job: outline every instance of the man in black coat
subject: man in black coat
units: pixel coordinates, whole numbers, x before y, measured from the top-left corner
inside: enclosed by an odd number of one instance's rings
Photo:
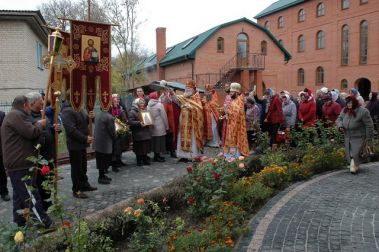
[[[93,137],[89,136],[88,122],[94,118],[93,112],[88,115],[83,109],[78,112],[74,111],[69,100],[69,96],[70,92],[68,90],[66,99],[62,106],[61,113],[64,129],[65,127],[67,150],[68,148],[71,167],[71,177],[73,185],[72,189],[74,197],[82,199],[89,197],[84,192],[97,190],[97,188],[90,185],[88,181],[87,172],[87,155],[86,150],[87,146],[93,142]]]
[[[47,228],[51,226],[53,222],[42,207],[42,201],[39,193],[36,189],[36,182],[29,170],[33,164],[26,158],[37,155],[35,146],[37,141],[46,125],[46,119],[39,120],[33,124],[30,119],[31,108],[28,99],[24,96],[16,96],[12,105],[12,110],[6,115],[3,123],[1,129],[3,157],[4,165],[10,178],[13,189],[13,219],[15,223],[20,226],[24,226],[26,221],[21,211],[26,208],[30,208],[30,213],[37,219]],[[26,175],[31,178],[25,180]],[[30,191],[30,187],[35,188]]]
[[[0,135],[0,192],[1,198],[5,201],[10,201],[9,193],[7,187],[7,178],[3,162],[3,158],[1,146],[1,133]],[[0,111],[0,128],[2,124],[5,116],[5,113],[2,111]]]

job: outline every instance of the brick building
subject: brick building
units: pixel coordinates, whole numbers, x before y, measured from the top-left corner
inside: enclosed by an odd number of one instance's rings
[[[45,89],[48,72],[42,65],[42,57],[47,53],[47,40],[48,34],[45,27],[46,23],[39,11],[20,11],[0,10],[0,98],[0,102],[12,101],[16,95],[24,94],[33,90],[38,91]]]
[[[166,49],[166,29],[161,27],[156,29],[157,42],[157,54],[147,58],[137,66],[137,72],[145,77],[143,81],[132,86],[125,85],[131,89],[158,80],[166,79],[164,80],[184,83],[193,78],[201,88],[207,83],[214,84],[218,84],[221,88],[223,83],[227,82],[236,81],[242,84],[244,91],[250,90],[256,83],[258,92],[262,92],[262,72],[269,83],[277,86],[280,79],[286,78],[285,66],[291,58],[290,54],[268,30],[252,21],[246,18],[242,18],[230,22],[219,25],[198,35]]]
[[[346,91],[350,88],[357,87],[364,98],[368,98],[370,90],[378,91],[379,87],[379,0],[278,0],[256,15],[257,22],[267,28],[289,51],[293,57],[284,68],[289,73],[280,80],[279,86],[294,91],[309,87],[317,89],[323,86],[336,88]],[[275,71],[283,71],[283,66],[279,66]],[[264,71],[263,80],[267,77]]]

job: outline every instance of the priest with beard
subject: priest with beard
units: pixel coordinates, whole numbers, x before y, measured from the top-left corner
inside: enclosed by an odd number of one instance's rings
[[[203,109],[200,96],[196,89],[196,83],[192,80],[186,84],[184,95],[178,95],[177,98],[181,105],[181,111],[179,121],[179,126],[177,142],[177,157],[180,158],[179,161],[187,162],[188,160],[199,156],[203,150],[204,146],[204,128]]]
[[[206,141],[206,145],[210,147],[220,147],[221,142],[220,135],[218,131],[219,117],[220,119],[219,110],[219,105],[218,96],[211,84],[205,84],[205,96],[203,99],[204,116],[204,120],[205,124],[204,133]]]
[[[242,155],[243,156],[247,156],[249,152],[248,142],[247,138],[246,129],[246,123],[244,107],[244,96],[241,92],[241,85],[235,82],[230,84],[230,92],[231,102],[227,114],[227,121],[226,134],[224,148],[225,157],[228,159],[233,158],[237,158]]]

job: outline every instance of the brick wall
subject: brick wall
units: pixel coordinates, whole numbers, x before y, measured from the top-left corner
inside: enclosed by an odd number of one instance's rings
[[[39,41],[43,46],[43,55],[45,55],[47,49],[27,24],[21,21],[1,21],[0,26],[0,101],[12,101],[16,95],[25,94],[33,90],[45,89],[48,71],[47,69],[40,70],[37,66],[36,41]]]

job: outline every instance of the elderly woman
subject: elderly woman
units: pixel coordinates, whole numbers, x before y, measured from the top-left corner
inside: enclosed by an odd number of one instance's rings
[[[168,121],[166,112],[162,104],[158,99],[158,95],[157,92],[152,92],[149,96],[150,99],[148,103],[147,109],[150,113],[153,121],[153,126],[149,129],[151,129],[152,141],[152,149],[154,153],[154,161],[160,162],[164,162],[166,160],[159,154],[165,152],[166,152],[166,133],[169,129]]]
[[[141,98],[138,98],[134,100],[132,107],[129,112],[129,118],[128,123],[130,126],[132,132],[133,144],[133,150],[136,156],[138,166],[146,165],[150,165],[149,159],[147,155],[150,151],[151,145],[151,134],[149,126],[144,124],[141,116],[141,112],[145,110],[145,100]]]
[[[340,131],[344,132],[345,140],[345,151],[348,162],[350,162],[350,172],[354,175],[358,170],[360,165],[363,161],[360,156],[360,152],[365,141],[370,141],[373,136],[373,122],[370,115],[369,111],[365,108],[360,105],[358,100],[355,96],[351,95],[346,98],[347,105],[344,109],[340,114],[336,122],[338,127]]]

